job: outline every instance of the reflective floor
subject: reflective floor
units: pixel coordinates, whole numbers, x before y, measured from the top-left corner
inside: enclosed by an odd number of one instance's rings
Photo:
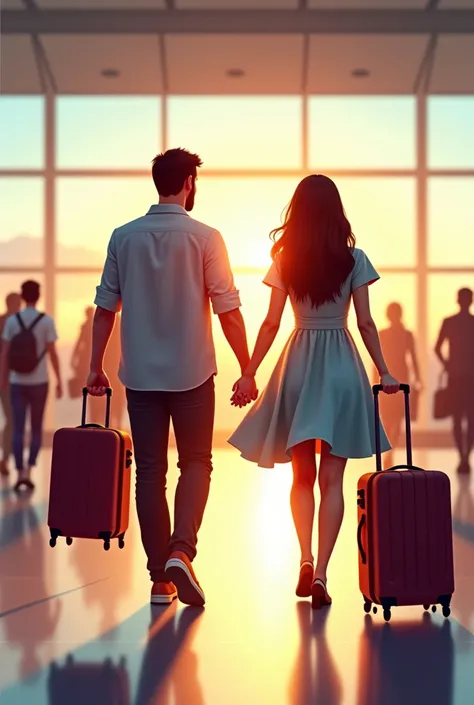
[[[61,542],[54,550],[49,547],[46,520],[49,455],[45,454],[37,476],[38,488],[31,502],[15,499],[6,483],[0,491],[0,705],[380,705],[466,705],[473,703],[474,639],[474,477],[461,480],[452,472],[456,458],[449,452],[419,452],[415,457],[419,464],[451,473],[455,532],[456,592],[449,621],[416,608],[395,608],[391,623],[385,626],[381,616],[365,616],[358,590],[355,489],[358,476],[373,465],[368,461],[353,461],[346,474],[346,517],[328,578],[334,605],[324,613],[312,613],[308,602],[298,602],[294,595],[298,566],[298,553],[288,503],[290,480],[289,465],[271,471],[257,470],[243,461],[232,451],[217,451],[211,496],[200,539],[196,569],[207,595],[207,607],[201,611],[176,604],[169,609],[149,606],[149,584],[134,511],[125,549],[105,553],[100,544],[76,541],[70,548]],[[174,491],[176,475],[170,472],[170,492]]]

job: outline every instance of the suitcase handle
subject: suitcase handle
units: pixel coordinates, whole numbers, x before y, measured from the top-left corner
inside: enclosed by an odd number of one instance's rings
[[[103,428],[97,424],[86,424],[87,402],[87,397],[89,393],[87,387],[84,387],[82,391],[83,399],[82,407],[82,411],[81,428]],[[105,428],[109,428],[110,418],[110,410],[111,404],[112,388],[108,387],[106,389],[106,403],[105,424]]]
[[[366,516],[364,513],[361,518],[358,526],[357,535],[357,542],[362,564],[366,565],[367,561],[367,557],[362,542],[362,532],[366,522]]]
[[[400,384],[399,389],[404,392],[405,410],[406,443],[407,463],[407,469],[419,469],[413,467],[411,427],[410,406],[410,402],[409,398],[410,392],[410,384]],[[380,430],[380,420],[379,397],[380,392],[383,392],[383,385],[378,384],[373,386],[375,413],[375,434],[376,456],[376,469],[378,473],[382,471],[381,441]]]

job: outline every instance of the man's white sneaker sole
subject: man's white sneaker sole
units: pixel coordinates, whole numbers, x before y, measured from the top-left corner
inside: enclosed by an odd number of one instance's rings
[[[179,600],[184,604],[202,607],[205,603],[205,597],[204,593],[194,579],[186,564],[180,559],[173,558],[168,561],[165,568],[165,572],[168,579],[173,582],[177,589]]]
[[[177,599],[178,595],[177,591],[174,591],[173,593],[165,595],[159,595],[151,594],[151,604],[159,605],[163,605],[170,604],[176,599]]]

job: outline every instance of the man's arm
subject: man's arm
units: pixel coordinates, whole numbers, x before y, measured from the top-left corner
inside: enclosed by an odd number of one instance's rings
[[[204,272],[207,294],[211,300],[214,313],[218,315],[225,336],[238,361],[242,374],[248,364],[250,358],[248,347],[245,325],[240,309],[241,304],[239,294],[235,286],[232,272],[230,266],[227,249],[221,234],[217,231],[213,231],[208,239],[204,255]]]
[[[225,313],[219,314],[220,323],[225,336],[239,363],[241,374],[243,374],[249,363],[250,359],[247,340],[245,324],[240,310],[238,308]]]
[[[90,373],[87,383],[89,390],[97,395],[103,394],[109,383],[103,369],[105,352],[114,326],[116,314],[121,308],[121,294],[118,267],[115,246],[115,233],[113,233],[109,243],[106,260],[100,284],[97,288],[95,303],[97,307],[94,317],[92,336],[92,348],[90,366]]]
[[[7,389],[9,380],[8,357],[10,342],[2,339],[1,355],[0,364],[0,383],[2,389]]]

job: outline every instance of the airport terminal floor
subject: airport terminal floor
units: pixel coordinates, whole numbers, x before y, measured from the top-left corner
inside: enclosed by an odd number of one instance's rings
[[[208,600],[204,611],[176,604],[168,608],[149,606],[149,583],[133,505],[124,551],[115,546],[106,554],[101,543],[75,541],[69,548],[63,540],[52,550],[46,525],[50,454],[46,450],[36,476],[37,489],[31,500],[17,499],[6,480],[0,492],[0,705],[331,705],[465,705],[472,704],[474,660],[474,478],[455,475],[456,456],[448,451],[419,451],[414,459],[424,467],[449,471],[452,482],[456,587],[450,619],[415,608],[394,608],[390,624],[384,624],[382,615],[365,615],[358,587],[356,529],[356,482],[361,473],[371,469],[372,461],[351,461],[345,479],[346,517],[327,580],[334,604],[325,611],[312,612],[309,601],[298,601],[294,594],[299,558],[289,507],[290,467],[282,465],[273,471],[256,469],[231,450],[216,450],[211,496],[201,534],[195,568]],[[175,456],[172,452],[169,489],[173,493],[176,481]]]

